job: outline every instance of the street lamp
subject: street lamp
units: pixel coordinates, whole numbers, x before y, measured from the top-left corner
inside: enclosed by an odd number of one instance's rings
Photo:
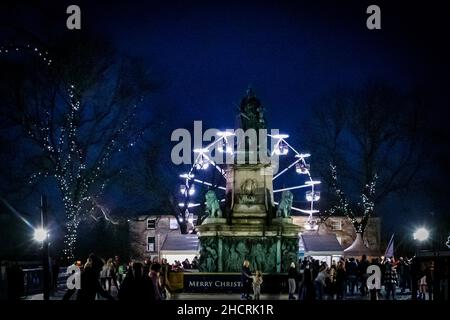
[[[423,227],[419,227],[413,234],[413,239],[419,242],[417,243],[416,248],[416,253],[413,261],[412,270],[412,281],[411,286],[412,300],[416,300],[417,298],[418,284],[417,285],[419,269],[418,260],[417,262],[418,257],[417,257],[419,249],[419,245],[423,242],[429,239],[430,234],[428,230]]]
[[[49,251],[49,233],[47,228],[48,220],[48,210],[47,199],[45,195],[41,195],[41,226],[35,229],[34,230],[34,240],[42,244],[42,248],[43,276],[42,283],[43,281],[43,299],[47,301],[50,299],[50,273],[49,258],[50,260]]]
[[[34,230],[34,240],[38,242],[42,242],[46,240],[48,236],[48,231],[43,228],[38,228]]]
[[[415,240],[417,240],[421,242],[428,240],[429,236],[430,235],[428,230],[426,228],[422,227],[420,228],[418,228],[413,234],[414,241]]]

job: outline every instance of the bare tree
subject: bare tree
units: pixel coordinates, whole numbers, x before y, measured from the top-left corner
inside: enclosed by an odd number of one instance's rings
[[[155,88],[144,65],[137,60],[119,54],[106,42],[92,38],[74,39],[62,41],[52,50],[26,45],[11,46],[10,50],[15,50],[19,54],[26,51],[31,51],[32,59],[9,60],[4,63],[9,68],[8,77],[2,79],[2,94],[5,98],[4,115],[23,129],[31,143],[26,146],[39,165],[39,170],[32,174],[29,183],[35,183],[46,177],[53,177],[58,187],[67,217],[64,254],[67,259],[73,259],[77,237],[77,229],[81,220],[94,210],[99,209],[98,200],[109,179],[121,172],[120,153],[133,146],[151,124],[145,116],[139,116],[145,95]]]
[[[330,164],[332,179],[332,187],[335,193],[338,202],[328,210],[325,211],[324,217],[330,216],[338,214],[346,216],[349,220],[357,233],[363,234],[369,219],[372,216],[374,209],[375,189],[377,177],[376,173],[373,177],[371,182],[365,185],[361,193],[361,201],[357,203],[353,203],[348,200],[338,181],[336,166]]]
[[[374,81],[369,83],[361,89],[354,90],[340,89],[322,99],[314,108],[311,123],[304,134],[308,141],[308,146],[315,155],[316,170],[321,174],[323,199],[321,203],[324,220],[330,212],[345,214],[353,221],[353,216],[358,216],[357,212],[361,213],[364,227],[366,222],[363,214],[357,208],[357,197],[368,197],[367,188],[376,182],[373,177],[377,176],[377,192],[370,197],[374,204],[380,204],[388,196],[407,189],[414,185],[423,161],[422,152],[424,140],[421,134],[423,117],[421,101],[411,94],[403,94],[391,87],[382,83]],[[346,204],[352,207],[348,213],[336,209],[343,205],[344,197]],[[344,185],[347,192],[345,196],[336,190],[342,191]],[[361,228],[356,218],[355,230]],[[337,184],[337,170],[339,170],[340,182]]]

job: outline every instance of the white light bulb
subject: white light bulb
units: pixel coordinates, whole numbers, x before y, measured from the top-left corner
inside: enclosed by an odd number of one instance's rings
[[[46,230],[42,228],[38,228],[34,230],[34,239],[39,242],[42,242],[47,238],[48,234],[47,230]]]

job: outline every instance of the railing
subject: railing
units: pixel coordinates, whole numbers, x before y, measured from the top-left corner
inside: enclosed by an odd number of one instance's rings
[[[43,285],[42,281],[43,277],[43,270],[42,266],[37,268],[23,269],[24,275],[24,294],[27,298],[27,296],[43,292]]]

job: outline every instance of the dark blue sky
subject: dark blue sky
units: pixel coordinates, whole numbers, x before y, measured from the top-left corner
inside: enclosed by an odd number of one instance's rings
[[[178,117],[186,119],[207,119],[212,126],[232,125],[234,109],[249,83],[254,87],[267,109],[268,117],[272,127],[294,129],[303,121],[307,121],[313,100],[336,86],[355,86],[374,76],[405,88],[422,82],[429,71],[428,66],[437,62],[428,60],[421,52],[420,43],[427,38],[419,34],[411,36],[410,32],[423,28],[412,24],[408,33],[403,33],[404,23],[421,20],[407,16],[407,11],[398,16],[398,8],[382,7],[383,30],[370,32],[365,25],[366,16],[364,3],[338,6],[331,4],[313,5],[306,3],[245,2],[247,3],[209,1],[200,4],[196,2],[169,2],[164,5],[136,3],[118,4],[107,10],[96,8],[92,27],[110,35],[123,50],[134,55],[145,57],[155,70],[155,75],[165,81],[165,86],[160,93],[163,99],[179,110]],[[85,28],[91,28],[90,17],[91,13],[87,11]]]
[[[445,132],[449,103],[448,80],[449,75],[448,50],[442,45],[446,36],[444,8],[436,2],[425,6],[415,6],[400,1],[395,3],[379,2],[382,12],[382,30],[371,31],[366,28],[366,7],[373,2],[361,1],[320,2],[312,1],[291,2],[233,1],[170,1],[163,4],[139,2],[113,5],[110,9],[101,10],[96,6],[88,13],[86,26],[111,36],[123,51],[142,57],[152,65],[156,76],[165,84],[149,101],[152,106],[164,105],[173,108],[168,124],[174,128],[191,124],[193,120],[204,120],[207,126],[220,128],[233,127],[236,107],[249,84],[253,86],[265,107],[269,126],[292,134],[291,143],[301,148],[304,137],[295,134],[310,118],[314,101],[336,87],[355,88],[375,78],[404,91],[419,89],[427,94],[433,124]],[[422,214],[429,209],[429,204],[425,199],[413,205],[408,204],[399,209],[396,203],[392,208],[403,212],[400,217]],[[437,143],[435,149],[444,149],[447,144]],[[395,225],[399,222],[393,218],[387,225]]]
[[[438,138],[432,148],[441,150],[432,155],[437,158],[441,152],[444,159],[448,159],[449,72],[449,52],[444,43],[449,41],[446,29],[448,5],[439,0],[419,5],[404,1],[341,1],[286,1],[279,3],[272,1],[180,1],[127,1],[122,3],[106,1],[63,1],[57,4],[43,3],[26,10],[21,7],[8,17],[45,37],[44,29],[56,29],[55,21],[64,30],[66,16],[65,7],[76,2],[82,9],[82,32],[106,35],[125,53],[142,58],[151,66],[156,81],[161,83],[159,90],[145,100],[148,108],[165,108],[169,115],[168,126],[173,129],[192,125],[193,120],[204,120],[207,126],[221,128],[233,127],[236,108],[248,85],[252,85],[265,107],[270,127],[280,129],[288,133],[294,133],[308,121],[315,100],[336,87],[357,87],[374,78],[387,82],[401,90],[419,89],[427,93],[429,110]],[[366,7],[375,3],[380,5],[382,13],[382,30],[371,31],[366,28]],[[42,15],[32,18],[36,7],[52,16],[52,20],[42,20]],[[303,137],[295,134],[291,139],[294,145],[301,146]],[[163,137],[170,146],[170,136]]]

